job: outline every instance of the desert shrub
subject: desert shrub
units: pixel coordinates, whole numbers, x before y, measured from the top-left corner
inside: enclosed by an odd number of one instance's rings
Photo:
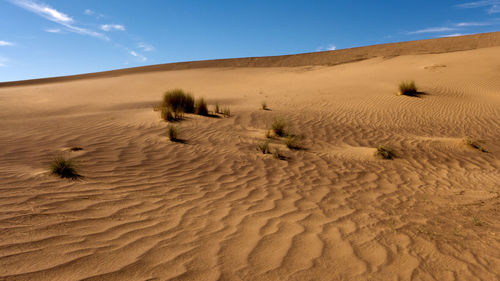
[[[222,113],[225,117],[229,117],[231,116],[231,112],[229,107],[224,107],[222,111]]]
[[[401,95],[414,96],[418,95],[418,91],[417,89],[414,81],[404,81],[399,84],[399,94]]]
[[[170,125],[168,127],[168,138],[172,141],[178,141],[178,138],[179,130],[176,126]]]
[[[206,116],[208,115],[208,109],[206,101],[202,98],[200,98],[196,100],[195,107],[195,113],[199,115]]]
[[[395,155],[394,151],[390,148],[386,146],[382,145],[380,145],[376,147],[376,149],[375,156],[384,159],[392,159],[396,156]]]
[[[175,121],[177,118],[177,116],[175,116],[171,108],[167,107],[162,107],[161,112],[161,118],[165,120],[166,121]]]
[[[77,179],[82,177],[77,171],[75,163],[70,159],[66,159],[66,158],[62,156],[57,156],[59,157],[54,158],[50,165],[50,173],[58,176],[62,178]]]
[[[464,143],[469,146],[482,152],[487,152],[485,148],[476,140],[473,138],[469,136],[468,135],[465,139],[464,137]]]
[[[285,141],[285,145],[290,149],[294,150],[298,150],[302,149],[302,142],[301,144],[302,137],[297,135],[288,135]]]
[[[183,113],[194,113],[195,108],[194,105],[194,99],[192,95],[183,91],[182,89],[174,89],[166,92],[163,97],[162,108],[170,108],[173,113],[177,115]]]
[[[286,122],[284,120],[280,119],[275,119],[272,124],[271,127],[272,131],[278,136],[281,137],[286,136],[286,132],[285,130],[286,126]]]
[[[262,111],[263,110],[268,110],[267,104],[264,100],[261,104]]]
[[[270,149],[269,146],[270,142],[269,140],[265,140],[265,141],[259,144],[258,143],[257,149],[264,154],[268,154],[270,153]]]

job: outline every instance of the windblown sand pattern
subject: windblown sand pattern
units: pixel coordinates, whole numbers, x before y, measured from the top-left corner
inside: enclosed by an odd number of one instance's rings
[[[380,55],[380,46],[365,47],[366,60],[334,65],[300,64],[241,67],[218,66],[180,69],[94,75],[86,78],[0,83],[0,280],[498,280],[500,274],[500,53],[499,33],[469,37],[451,38],[405,44],[419,47],[396,56]],[[166,124],[153,109],[165,90],[181,87],[213,103],[230,106],[231,118],[213,118],[189,115],[179,125],[184,143],[169,142]],[[287,119],[294,131],[304,136],[304,150],[291,151],[274,140],[270,147],[279,147],[289,158],[284,162],[256,150],[275,117]],[[77,161],[83,180],[63,180],[47,173],[49,160],[62,153]],[[398,82],[412,78],[425,94],[418,97],[396,96]],[[390,145],[399,156],[393,160],[376,159],[373,155],[378,144]],[[476,137],[488,152],[484,153],[464,145],[463,137]],[[464,50],[448,49],[458,44],[472,46]],[[264,99],[271,110],[260,110]],[[67,151],[76,145],[84,150]]]

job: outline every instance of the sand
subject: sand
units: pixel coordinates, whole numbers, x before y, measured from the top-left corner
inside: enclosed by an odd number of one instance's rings
[[[0,84],[0,270],[1,280],[499,280],[500,270],[500,33],[402,43],[294,56],[287,66],[290,57],[263,58],[202,62],[180,67],[168,65],[80,76]],[[177,124],[186,143],[168,141],[166,124],[153,109],[166,90],[179,87],[191,91],[196,97],[205,97],[212,109],[215,102],[231,108],[231,118],[214,118],[189,115]],[[275,117],[286,119],[294,133],[303,135],[303,150],[290,150],[277,139],[272,140],[271,149],[279,148],[288,158],[282,161],[256,151]],[[48,164],[54,156],[62,154],[77,161],[83,179],[74,182],[48,174]],[[397,96],[397,85],[412,78],[424,94],[419,97]],[[373,156],[378,144],[392,146],[398,158],[384,161]],[[488,152],[481,152],[462,143],[465,136],[476,138]],[[261,110],[261,101],[266,101],[270,110]],[[72,146],[83,147],[79,152],[67,151]],[[244,66],[244,60],[261,62]],[[361,51],[365,56],[353,59]]]

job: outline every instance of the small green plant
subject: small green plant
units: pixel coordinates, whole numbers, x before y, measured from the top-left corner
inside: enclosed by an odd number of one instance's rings
[[[75,163],[70,159],[68,159],[62,156],[57,156],[59,157],[54,158],[50,165],[50,170],[51,174],[56,175],[62,178],[66,178],[75,180],[82,177],[77,171]]]
[[[270,142],[269,140],[265,140],[265,141],[259,144],[258,143],[257,149],[264,154],[268,154],[270,153],[270,149],[269,146]]]
[[[302,140],[301,136],[295,135],[288,135],[285,141],[285,144],[289,149],[294,150],[298,150],[302,149],[302,147],[301,140]]]
[[[194,99],[192,95],[183,91],[182,89],[175,89],[167,91],[164,95],[163,100],[161,107],[164,108],[170,108],[172,112],[176,114],[187,113],[194,113],[195,108],[194,105]]]
[[[208,115],[208,109],[206,101],[202,98],[198,98],[195,105],[195,113],[199,115],[206,116]]]
[[[261,104],[262,111],[263,110],[268,110],[267,104],[264,100]]]
[[[396,156],[395,155],[392,149],[386,146],[380,145],[376,147],[376,149],[375,156],[384,159],[392,159]]]
[[[285,130],[286,126],[286,122],[284,120],[280,119],[275,119],[272,124],[271,127],[272,130],[277,136],[282,137],[286,136],[286,132]]]
[[[229,117],[231,116],[231,112],[229,107],[224,107],[222,111],[222,113],[225,117]]]
[[[468,135],[465,139],[464,137],[464,143],[469,146],[482,152],[487,152],[485,148],[476,140],[473,138],[469,136]]]
[[[178,138],[179,130],[176,126],[170,125],[168,127],[168,138],[173,142],[175,142],[179,140]]]
[[[399,94],[401,95],[412,96],[416,96],[418,95],[418,91],[414,81],[404,81],[399,84]]]

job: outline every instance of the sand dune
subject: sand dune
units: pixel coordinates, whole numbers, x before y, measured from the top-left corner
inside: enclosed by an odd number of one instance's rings
[[[498,280],[500,276],[500,159],[500,33],[384,45],[315,54],[166,65],[71,77],[0,84],[0,280]],[[190,115],[177,124],[186,143],[172,143],[166,136],[166,124],[153,109],[166,89],[181,87],[207,99],[231,107],[231,118],[212,118]],[[287,119],[294,131],[304,135],[304,150],[289,150],[275,139],[270,146],[280,148],[289,159],[280,161],[255,149],[276,117]],[[78,181],[62,180],[46,172],[51,158],[62,153],[75,159],[84,178]],[[425,94],[418,98],[396,95],[398,82],[412,78]],[[398,157],[393,160],[376,159],[373,155],[378,144],[392,145]],[[484,153],[462,144],[465,136],[477,138],[488,152]],[[266,101],[271,111],[260,110],[260,102]],[[71,146],[82,146],[83,151],[67,152]]]

